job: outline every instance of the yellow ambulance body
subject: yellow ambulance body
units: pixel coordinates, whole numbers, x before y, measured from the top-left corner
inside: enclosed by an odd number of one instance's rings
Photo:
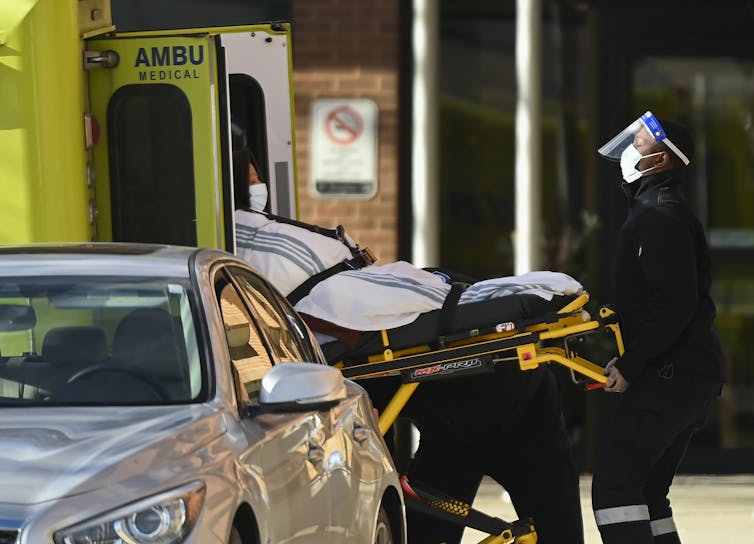
[[[297,217],[295,151],[293,123],[291,37],[288,23],[120,33],[113,24],[108,0],[21,0],[0,6],[0,243],[79,241],[132,241],[233,248],[230,119],[245,129],[250,146],[259,160],[262,177],[270,181],[270,211],[289,217]]]

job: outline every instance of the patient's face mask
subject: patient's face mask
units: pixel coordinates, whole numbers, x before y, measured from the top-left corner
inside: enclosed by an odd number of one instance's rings
[[[663,152],[657,152],[646,155],[642,155],[640,151],[632,144],[630,144],[621,152],[620,163],[623,179],[628,183],[632,183],[657,166],[655,166],[639,171],[636,167],[641,159],[661,154]]]
[[[268,198],[267,184],[263,183],[249,185],[250,206],[254,210],[259,211],[263,211],[266,206]]]

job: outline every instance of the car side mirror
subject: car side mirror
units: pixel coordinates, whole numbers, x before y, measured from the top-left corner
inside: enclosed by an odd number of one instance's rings
[[[261,412],[281,412],[315,410],[327,409],[345,399],[347,395],[344,376],[338,369],[326,365],[304,362],[292,362],[275,365],[267,371],[262,379],[259,397]]]

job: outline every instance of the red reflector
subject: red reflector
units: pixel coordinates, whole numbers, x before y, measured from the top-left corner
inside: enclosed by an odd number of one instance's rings
[[[93,115],[91,116],[92,132],[92,137],[93,145],[97,144],[100,138],[101,130],[100,125],[96,117]]]
[[[100,135],[100,126],[95,116],[88,112],[84,114],[85,142],[86,149],[88,150],[98,143]]]

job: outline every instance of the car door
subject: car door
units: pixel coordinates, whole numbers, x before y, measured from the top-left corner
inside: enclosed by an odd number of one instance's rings
[[[302,411],[276,414],[259,414],[241,419],[241,425],[246,441],[245,451],[238,457],[249,488],[263,490],[265,511],[256,513],[266,527],[265,531],[271,542],[311,542],[312,535],[322,530],[329,520],[329,499],[324,483],[325,477],[321,451],[325,433],[321,416],[317,412]],[[231,362],[240,404],[257,404],[262,377],[273,364],[280,361],[278,351],[272,351],[264,320],[270,318],[248,304],[235,283],[225,273],[218,273],[215,290],[226,335]]]
[[[376,488],[382,473],[375,472],[376,460],[384,454],[378,443],[383,439],[373,430],[377,427],[369,423],[371,403],[361,387],[349,386],[348,398],[334,406],[322,417],[323,435],[322,450],[323,464],[330,501],[330,522],[328,543],[349,543],[363,539],[372,529],[372,515],[378,509]],[[279,311],[296,333],[292,336],[301,347],[302,353],[310,353],[309,361],[324,361],[321,351],[304,324],[285,298],[275,290],[267,287],[268,300],[275,302]]]
[[[332,522],[334,526],[342,527],[346,529],[333,537],[332,542],[345,543],[357,541],[364,533],[359,534],[360,530],[371,530],[372,524],[371,513],[376,512],[378,507],[374,503],[379,476],[373,469],[376,457],[380,453],[369,449],[369,441],[375,439],[374,433],[366,424],[360,409],[360,388],[350,387],[348,398],[330,411],[330,436],[325,447],[327,468],[332,499]],[[367,513],[362,518],[359,513]]]

